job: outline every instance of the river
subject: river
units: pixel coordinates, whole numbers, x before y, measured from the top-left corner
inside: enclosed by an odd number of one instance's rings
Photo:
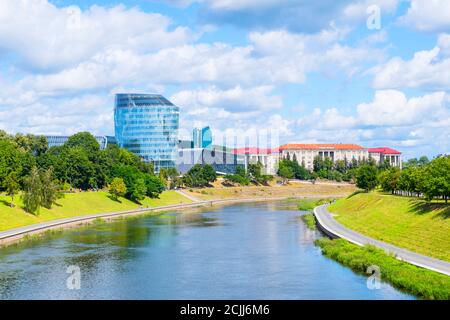
[[[290,202],[269,202],[198,209],[182,212],[165,213],[159,216],[149,216],[137,217],[110,222],[101,222],[22,242],[16,245],[0,249],[0,299],[414,299],[414,297],[399,291],[386,283],[382,283],[379,289],[368,289],[367,276],[358,274],[321,254],[320,249],[313,244],[315,238],[322,236],[316,231],[310,231],[300,219],[301,212],[295,210]]]

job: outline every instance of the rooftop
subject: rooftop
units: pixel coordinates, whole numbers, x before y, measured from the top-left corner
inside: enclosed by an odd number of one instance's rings
[[[240,148],[235,148],[234,151],[235,154],[268,154],[279,153],[279,148],[267,148],[247,147],[242,147]]]
[[[287,144],[280,146],[280,150],[333,150],[361,150],[365,149],[361,146],[354,144]]]
[[[387,147],[377,147],[375,148],[369,148],[368,151],[369,153],[373,153],[390,154],[400,154],[402,153],[394,149]]]

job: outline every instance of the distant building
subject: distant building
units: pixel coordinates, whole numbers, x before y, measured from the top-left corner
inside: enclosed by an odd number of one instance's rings
[[[179,140],[178,143],[178,149],[190,149],[194,147],[193,145],[193,141],[189,140]]]
[[[309,170],[313,170],[314,158],[318,156],[323,159],[328,158],[334,162],[338,160],[346,160],[350,162],[353,158],[359,161],[368,160],[369,155],[367,149],[361,146],[354,144],[286,144],[281,146],[280,147],[280,158],[284,159],[289,158],[292,160],[295,158],[299,164],[304,164],[305,168]]]
[[[200,129],[198,128],[194,128],[193,131],[193,148],[206,148],[212,145],[213,140],[212,137],[212,132],[209,126]]]
[[[179,108],[161,95],[153,94],[116,94],[114,114],[115,122],[115,135],[119,146],[125,148],[134,153],[147,162],[153,162],[156,172],[161,168],[167,168],[176,166],[178,143],[179,115]]]
[[[52,147],[65,145],[63,144],[68,140],[70,136],[64,136],[48,135],[50,136],[46,136],[48,143],[49,148]],[[109,144],[116,144],[116,140],[115,137],[109,136],[95,136],[94,138],[96,139],[100,146],[101,151],[102,150],[106,149]]]
[[[376,163],[378,164],[382,162],[388,163],[392,166],[395,166],[400,168],[402,167],[401,152],[398,151],[394,149],[387,147],[378,147],[376,148],[370,148],[368,149],[369,157],[375,160]]]
[[[238,148],[234,149],[234,154],[241,155],[245,157],[245,161],[246,167],[250,164],[254,164],[261,163],[263,168],[263,174],[274,175],[278,172],[279,154],[279,149],[277,148],[269,149],[271,148],[242,147],[244,148]]]
[[[196,164],[204,165],[208,164],[213,166],[217,173],[227,174],[236,172],[237,166],[245,167],[245,157],[234,153],[232,149],[227,148],[223,146],[211,145],[206,148],[193,148],[179,149],[178,151],[177,170],[182,173],[186,173],[188,171]]]

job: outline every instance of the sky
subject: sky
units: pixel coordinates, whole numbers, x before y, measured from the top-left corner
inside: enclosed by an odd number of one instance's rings
[[[180,138],[188,138],[193,127],[210,125],[218,144],[219,137],[251,137],[270,134],[279,143],[355,143],[366,147],[389,146],[402,151],[405,159],[425,155],[432,157],[450,151],[450,1],[444,0],[191,0],[0,0],[0,129],[11,133],[56,134],[72,134],[83,130],[102,135],[114,135],[114,94],[125,92],[160,93],[180,107]]]

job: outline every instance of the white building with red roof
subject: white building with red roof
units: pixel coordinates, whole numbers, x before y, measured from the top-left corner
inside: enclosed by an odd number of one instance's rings
[[[280,157],[284,159],[289,157],[291,160],[296,159],[299,164],[303,164],[306,169],[313,170],[314,166],[314,158],[318,156],[323,159],[328,158],[334,162],[340,160],[351,162],[353,158],[359,161],[366,160],[369,158],[368,149],[355,144],[286,144],[281,146],[280,147]]]
[[[261,163],[263,167],[263,174],[275,175],[277,173],[279,160],[279,148],[268,148],[246,147],[241,148],[235,148],[233,152],[237,155],[241,155],[245,156],[245,161],[246,165],[251,164]]]
[[[379,147],[375,148],[370,148],[368,149],[369,155],[370,158],[374,159],[377,164],[384,162],[388,163],[393,166],[399,167],[400,168],[402,167],[401,152],[391,148],[387,147]]]

